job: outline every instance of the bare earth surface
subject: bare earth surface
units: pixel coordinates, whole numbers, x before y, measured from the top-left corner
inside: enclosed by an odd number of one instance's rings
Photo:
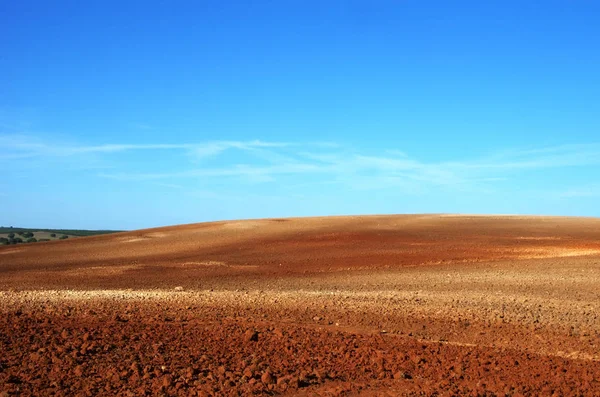
[[[252,220],[198,224],[0,248],[0,396],[13,395],[160,395],[243,396],[247,395],[356,396],[437,395],[600,395],[600,219],[587,218],[421,215]]]

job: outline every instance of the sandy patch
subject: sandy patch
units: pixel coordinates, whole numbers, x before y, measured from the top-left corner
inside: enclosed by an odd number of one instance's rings
[[[119,240],[123,243],[128,243],[140,241],[146,240],[146,238],[140,237],[136,237],[134,238],[126,238]]]
[[[146,237],[153,238],[162,238],[168,236],[168,233],[162,232],[152,232],[154,233],[149,233],[145,235]]]
[[[0,255],[11,254],[11,253],[15,253],[23,251],[23,249],[22,248],[18,248],[16,249],[10,249],[3,251],[0,252]]]
[[[562,257],[572,257],[581,256],[600,255],[600,249],[585,249],[571,248],[549,247],[544,248],[528,248],[517,251],[520,252],[516,258],[523,259],[553,258]]]
[[[241,221],[239,222],[226,222],[223,226],[224,228],[241,230],[252,229],[259,228],[257,227],[261,226],[261,222],[257,221]]]
[[[142,265],[134,264],[136,265],[129,265],[107,266],[99,266],[80,268],[65,271],[64,274],[68,276],[110,276],[119,275],[129,271],[138,269],[142,267]]]
[[[214,261],[211,260],[207,261],[194,261],[186,262],[182,263],[182,266],[226,266],[228,265],[224,262],[220,261]]]
[[[516,237],[516,239],[523,240],[529,240],[538,241],[547,240],[551,241],[560,240],[563,238],[550,236],[544,237],[528,237],[522,236],[520,237]]]

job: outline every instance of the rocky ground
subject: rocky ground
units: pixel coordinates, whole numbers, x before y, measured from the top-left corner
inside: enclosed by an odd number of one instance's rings
[[[13,395],[233,395],[373,396],[420,395],[600,395],[600,219],[573,218],[414,216],[386,216],[247,221],[191,225],[0,249],[0,396]]]

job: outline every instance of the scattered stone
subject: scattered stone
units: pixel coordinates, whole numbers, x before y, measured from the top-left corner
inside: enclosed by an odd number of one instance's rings
[[[409,373],[402,371],[397,371],[393,376],[394,379],[412,379],[412,377]]]
[[[81,377],[83,374],[84,373],[83,368],[81,365],[78,365],[74,370],[74,375],[78,377]]]
[[[244,338],[245,342],[249,342],[254,341],[254,342],[258,341],[258,337],[259,335],[257,331],[249,330],[244,334]]]
[[[286,385],[290,382],[291,378],[291,376],[285,376],[278,378],[276,384],[279,386]]]
[[[265,371],[261,377],[261,381],[266,385],[273,384],[275,381],[270,371],[268,370],[266,371]]]
[[[162,379],[162,384],[164,387],[168,387],[172,385],[173,383],[173,379],[172,375],[168,374],[166,375],[164,375]]]
[[[249,379],[254,377],[254,368],[250,367],[246,367],[244,370],[243,375],[244,376]]]

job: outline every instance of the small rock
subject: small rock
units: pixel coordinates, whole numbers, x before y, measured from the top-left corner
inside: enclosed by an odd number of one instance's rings
[[[168,387],[172,385],[173,381],[173,379],[172,375],[165,375],[162,380],[162,384],[164,387]]]
[[[322,380],[327,379],[328,375],[327,371],[323,369],[318,369],[313,372],[316,377],[320,380]]]
[[[277,384],[279,386],[283,385],[287,385],[291,378],[290,376],[284,376],[282,377],[277,379],[276,385]]]
[[[186,371],[186,376],[188,379],[193,377],[195,375],[196,371],[192,367],[188,367]]]
[[[258,341],[258,332],[250,330],[246,331],[246,332],[244,336],[244,340],[247,342],[254,341],[254,342]]]
[[[261,377],[261,381],[266,385],[272,384],[275,382],[273,377],[270,372],[270,371],[267,370]]]
[[[182,291],[185,289],[181,286],[177,286],[173,289],[176,291]]]
[[[313,319],[315,322],[321,321],[322,319],[322,317],[318,316],[314,316]]]
[[[412,376],[408,373],[401,371],[397,371],[393,376],[394,379],[412,379]]]
[[[79,367],[78,365],[74,370],[74,375],[78,377],[81,377],[83,374],[84,373],[83,368],[80,364]]]
[[[254,369],[252,367],[246,367],[243,373],[243,377],[244,376],[249,379],[254,377]]]

